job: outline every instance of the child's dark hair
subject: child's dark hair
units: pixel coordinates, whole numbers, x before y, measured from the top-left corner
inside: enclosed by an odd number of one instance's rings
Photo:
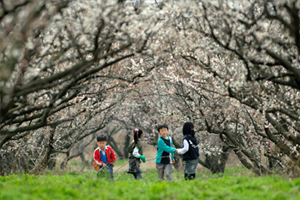
[[[102,141],[107,141],[107,137],[105,135],[101,135],[97,137],[97,142]]]
[[[157,127],[158,133],[160,129],[165,128],[168,130],[168,126],[165,124],[159,124]]]
[[[134,143],[137,144],[138,142],[138,140],[143,133],[144,132],[140,129],[136,128],[134,131]]]
[[[183,130],[183,135],[190,135],[194,136],[195,134],[194,130],[194,126],[192,122],[186,122],[183,126],[182,132]]]

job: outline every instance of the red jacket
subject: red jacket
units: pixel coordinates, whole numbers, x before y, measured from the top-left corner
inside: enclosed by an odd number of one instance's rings
[[[107,163],[108,163],[114,166],[114,163],[116,160],[115,154],[113,150],[110,146],[105,146],[105,151],[107,158]],[[102,166],[101,155],[99,150],[101,149],[99,147],[95,149],[94,154],[94,161],[93,165],[96,171],[99,167]]]

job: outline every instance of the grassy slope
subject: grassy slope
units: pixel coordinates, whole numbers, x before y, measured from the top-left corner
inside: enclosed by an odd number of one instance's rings
[[[13,175],[6,177],[0,177],[0,199],[69,199],[165,199],[170,199],[174,200],[179,199],[235,199],[239,200],[246,199],[276,199],[280,200],[285,199],[300,199],[299,187],[300,185],[300,179],[290,180],[277,176],[255,177],[248,173],[242,168],[234,168],[226,171],[224,176],[212,175],[208,173],[198,173],[195,181],[183,181],[183,173],[172,173],[173,182],[158,182],[156,170],[152,169],[148,170],[143,173],[143,180],[135,181],[132,176],[123,171],[115,174],[115,181],[113,182],[103,179],[96,178],[94,173],[85,173],[81,174],[72,172],[62,175],[46,175],[40,176],[26,175]]]

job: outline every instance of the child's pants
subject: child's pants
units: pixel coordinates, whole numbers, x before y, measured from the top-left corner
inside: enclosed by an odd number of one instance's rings
[[[198,157],[197,159],[187,160],[185,160],[185,166],[184,170],[185,180],[189,179],[191,180],[195,178],[197,165],[198,163]]]
[[[107,177],[109,173],[109,177],[112,181],[113,179],[113,166],[111,164],[107,164],[106,167],[101,167],[98,172],[97,175],[97,177]]]
[[[172,168],[172,164],[168,164],[156,163],[156,167],[158,171],[158,176],[159,180],[162,180],[160,181],[164,180],[164,173],[166,174],[166,178],[170,181],[172,180],[171,176]]]
[[[142,179],[142,174],[140,168],[140,159],[138,158],[130,158],[129,161],[129,167],[127,171],[127,173],[134,174],[132,175],[136,178],[134,179]]]
[[[185,164],[184,173],[189,174],[195,174],[196,172],[197,165],[198,163],[198,159],[194,159],[190,160],[185,160]]]
[[[136,178],[134,179],[140,180],[138,179],[142,179],[142,174],[140,173],[133,173],[133,176]]]

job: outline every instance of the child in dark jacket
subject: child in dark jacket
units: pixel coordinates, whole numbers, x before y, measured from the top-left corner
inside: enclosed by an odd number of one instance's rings
[[[141,159],[145,164],[146,160],[144,155],[143,157],[143,150],[141,142],[141,138],[143,137],[143,131],[140,129],[135,129],[134,132],[134,141],[129,145],[127,149],[126,149],[129,154],[129,168],[127,172],[133,174],[133,175],[137,180],[142,178],[140,167]]]
[[[98,147],[95,149],[94,154],[94,167],[97,172],[97,177],[102,176],[106,176],[107,172],[108,171],[110,175],[110,179],[113,180],[113,170],[114,164],[116,160],[115,154],[113,150],[110,146],[106,145],[107,143],[107,141],[106,136],[102,135],[97,137],[97,143]]]
[[[176,150],[178,153],[183,155],[183,160],[185,161],[185,165],[184,174],[185,180],[191,180],[195,178],[196,174],[196,170],[198,162],[199,152],[198,146],[198,142],[195,136],[194,127],[193,123],[190,122],[186,122],[183,127],[183,136],[184,134],[183,141],[183,145],[184,147]]]

